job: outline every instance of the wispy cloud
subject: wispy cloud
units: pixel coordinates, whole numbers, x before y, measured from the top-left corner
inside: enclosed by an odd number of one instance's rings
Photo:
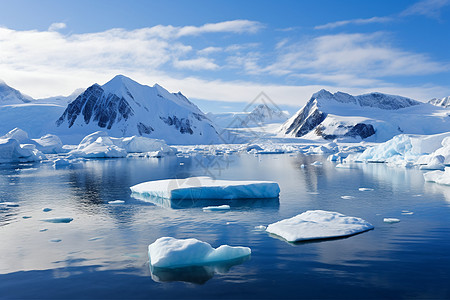
[[[175,60],[173,63],[174,66],[179,69],[200,70],[215,70],[219,68],[219,67],[216,63],[215,64],[213,59],[203,57],[199,57],[199,58],[183,60]]]
[[[393,18],[389,17],[373,17],[364,19],[362,18],[349,20],[345,20],[334,22],[328,23],[323,25],[315,26],[314,29],[333,29],[339,27],[345,26],[350,24],[357,25],[362,25],[376,23],[384,23],[389,22],[393,20]]]
[[[60,22],[61,23],[53,23],[49,26],[48,30],[51,31],[55,31],[63,29],[67,27],[68,26],[64,23]]]
[[[416,3],[406,9],[400,13],[400,16],[421,15],[432,18],[439,18],[442,8],[450,5],[450,0],[424,0]]]
[[[319,73],[328,74],[354,74],[368,78],[380,78],[388,76],[405,76],[431,74],[449,70],[449,65],[434,61],[424,54],[419,54],[398,49],[390,45],[383,32],[371,34],[340,34],[319,36],[309,41],[290,45],[284,48],[280,53],[276,62],[262,69],[273,74],[294,74],[299,72],[315,74]]]

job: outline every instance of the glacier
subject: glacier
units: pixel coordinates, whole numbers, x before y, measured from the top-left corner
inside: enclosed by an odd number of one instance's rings
[[[172,200],[183,199],[190,200],[213,199],[224,199],[228,200],[237,199],[251,199],[274,198],[279,197],[280,189],[278,183],[269,181],[243,181],[221,180],[215,180],[209,177],[191,177],[184,179],[170,179],[144,182],[130,187],[131,191],[139,195],[164,198]]]
[[[282,220],[268,225],[266,231],[281,237],[290,242],[295,242],[322,239],[327,239],[341,237],[345,237],[353,235],[373,229],[375,226],[360,218],[346,216],[337,212],[318,210],[310,210],[297,215],[291,218]]]
[[[236,259],[248,256],[251,254],[251,249],[247,247],[232,247],[228,245],[222,245],[217,248],[213,248],[210,244],[193,238],[185,239],[178,239],[171,237],[161,237],[147,247],[151,266],[161,268],[177,268],[189,266],[199,266]]]

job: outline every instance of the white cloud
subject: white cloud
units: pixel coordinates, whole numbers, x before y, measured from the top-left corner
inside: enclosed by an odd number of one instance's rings
[[[416,3],[406,9],[402,12],[401,11],[400,16],[421,15],[426,16],[432,18],[439,18],[440,16],[441,9],[446,6],[450,5],[450,0],[424,0]]]
[[[450,70],[449,64],[434,61],[424,54],[419,54],[398,49],[390,45],[383,32],[371,34],[341,34],[320,36],[308,41],[284,47],[283,51],[279,54],[277,61],[263,69],[273,74],[294,74],[298,72],[306,73],[343,74],[351,74],[368,78],[381,78],[387,76],[403,76],[433,74]]]
[[[340,27],[351,24],[356,25],[362,25],[376,23],[384,23],[392,21],[393,19],[389,17],[373,17],[364,19],[362,18],[349,20],[345,20],[334,22],[329,23],[322,25],[316,26],[313,28],[318,29],[333,29],[339,27]]]
[[[219,68],[219,66],[211,59],[203,57],[199,57],[199,58],[183,60],[174,60],[173,63],[174,66],[179,69],[201,70],[215,70]]]
[[[49,26],[48,30],[51,31],[55,31],[63,29],[67,27],[68,26],[64,23],[60,22],[61,23],[53,23]]]
[[[220,32],[225,33],[225,32],[232,33],[255,33],[260,30],[263,26],[260,22],[245,20],[235,20],[231,21],[228,21],[216,23],[211,23],[200,26],[187,26],[178,28],[177,36],[197,35],[205,33],[216,33]]]

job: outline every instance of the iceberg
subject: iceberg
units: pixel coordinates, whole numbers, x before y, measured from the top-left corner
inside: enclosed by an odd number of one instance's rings
[[[423,174],[425,181],[430,182],[434,182],[443,185],[450,185],[450,167],[445,167],[444,171],[437,170],[428,172]]]
[[[346,216],[337,212],[318,210],[310,210],[291,218],[282,220],[278,222],[268,225],[266,231],[279,236],[290,242],[294,242],[321,239],[325,239],[346,237],[370,230],[374,228],[374,226],[361,218]]]
[[[46,158],[42,152],[38,151],[34,145],[30,144],[22,144],[24,145],[19,144],[18,140],[10,138],[0,139],[0,164],[4,163],[33,162],[42,160]]]
[[[207,199],[225,199],[229,200],[236,199],[274,198],[279,197],[280,189],[278,183],[269,181],[242,181],[220,180],[215,180],[209,177],[191,177],[184,179],[172,179],[144,182],[130,187],[133,193],[140,194],[144,196],[150,196],[169,199],[173,200],[178,199],[188,199],[192,200]]]
[[[178,239],[170,237],[161,237],[148,246],[148,250],[151,266],[161,268],[178,268],[190,266],[198,266],[207,265],[212,263],[223,262],[249,256],[251,253],[251,249],[247,247],[232,247],[228,245],[223,245],[217,248],[213,248],[210,244],[193,238],[185,239]]]
[[[98,131],[85,137],[80,143],[76,149],[70,152],[70,154],[76,157],[95,158],[115,158],[126,157],[127,153],[124,149],[119,147],[115,145],[111,138],[108,136],[106,132]]]

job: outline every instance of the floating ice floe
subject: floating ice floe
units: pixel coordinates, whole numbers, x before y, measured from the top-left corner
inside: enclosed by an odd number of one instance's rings
[[[22,216],[23,219],[28,219],[32,218],[32,216],[26,215],[27,216]]]
[[[396,223],[400,222],[400,219],[396,218],[385,218],[384,217],[383,222],[393,224],[391,223]]]
[[[187,239],[177,239],[170,237],[161,237],[148,246],[148,251],[150,260],[150,264],[154,267],[163,268],[177,268],[189,266],[200,266],[212,263],[227,261],[249,256],[251,253],[251,249],[247,247],[232,247],[228,245],[223,245],[217,248],[213,248],[210,244],[193,238]]]
[[[60,242],[63,240],[58,238],[54,238],[49,241],[51,242],[56,242],[54,243]]]
[[[122,200],[115,200],[113,201],[108,201],[108,204],[123,204],[126,202]]]
[[[50,208],[43,208],[42,211],[45,212],[49,212],[53,210]]]
[[[352,196],[345,195],[340,197],[343,199],[350,200],[350,199],[354,199],[356,197]]]
[[[48,229],[47,228],[43,228],[38,231],[43,232],[48,231]]]
[[[76,157],[97,158],[115,158],[126,157],[127,153],[126,150],[115,145],[111,138],[110,138],[106,132],[97,131],[85,137],[80,143],[76,149],[70,152],[71,155]]]
[[[423,174],[425,181],[429,182],[433,182],[444,185],[450,185],[450,167],[445,167],[444,171],[437,170],[428,172]]]
[[[203,207],[202,209],[205,211],[219,211],[230,210],[230,206],[228,205],[221,205],[219,206],[211,206]]]
[[[357,190],[362,191],[374,191],[374,189],[372,188],[368,188],[362,187]]]
[[[229,199],[227,200],[236,199],[269,198],[275,198],[279,196],[280,190],[278,183],[269,181],[242,181],[220,180],[215,180],[209,177],[191,177],[184,179],[171,179],[145,182],[131,187],[132,192],[146,196],[165,198],[173,200],[178,199]]]
[[[69,223],[74,220],[72,219],[74,218],[66,217],[55,217],[57,218],[52,218],[42,219],[42,221],[53,223]]]
[[[265,231],[267,227],[267,226],[262,225],[258,225],[253,228],[257,231]]]
[[[404,210],[400,213],[403,215],[412,215],[415,213],[407,210]]]
[[[316,162],[311,163],[311,165],[316,166],[322,166],[323,164],[323,163],[319,161],[314,161]]]
[[[290,242],[294,242],[321,239],[327,239],[332,238],[345,237],[373,229],[373,225],[360,218],[346,216],[337,212],[318,210],[310,210],[291,218],[282,220],[278,222],[268,225],[266,231],[279,236]]]

